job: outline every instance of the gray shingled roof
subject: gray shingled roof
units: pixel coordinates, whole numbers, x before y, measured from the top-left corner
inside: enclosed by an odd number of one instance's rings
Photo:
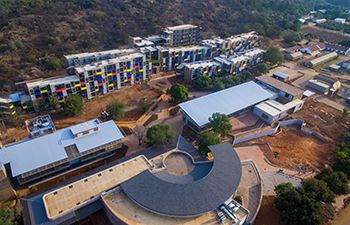
[[[229,143],[216,145],[209,147],[215,157],[210,171],[207,166],[202,168],[210,172],[205,176],[200,175],[200,179],[184,179],[180,177],[163,175],[159,176],[147,170],[125,182],[121,186],[125,194],[139,205],[152,212],[167,216],[178,217],[191,217],[200,215],[213,210],[230,198],[239,185],[242,173],[242,168],[240,160],[238,156]],[[172,179],[165,179],[170,177]]]

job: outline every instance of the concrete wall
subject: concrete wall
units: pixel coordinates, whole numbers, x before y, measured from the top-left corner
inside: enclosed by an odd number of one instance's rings
[[[275,128],[272,128],[268,130],[264,130],[260,132],[253,134],[237,138],[235,136],[233,139],[233,145],[247,141],[270,135],[277,133],[280,127],[291,126],[298,126],[302,127],[304,126],[304,122],[303,120],[295,119],[291,119],[293,120],[288,120],[279,122]]]

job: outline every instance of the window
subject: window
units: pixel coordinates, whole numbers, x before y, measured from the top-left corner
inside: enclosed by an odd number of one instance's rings
[[[266,114],[262,113],[261,117],[266,120],[270,119],[269,118]]]

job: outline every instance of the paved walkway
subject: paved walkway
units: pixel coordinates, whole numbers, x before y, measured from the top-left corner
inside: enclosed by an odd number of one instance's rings
[[[248,146],[246,147],[235,147],[235,151],[236,150],[241,160],[252,160],[256,165],[261,175],[263,183],[263,195],[275,195],[274,191],[274,187],[279,184],[287,182],[290,182],[296,186],[300,185],[301,179],[306,177],[305,175],[301,175],[296,171],[290,170],[272,165],[268,163],[263,153],[258,146]],[[283,170],[283,172],[279,171]]]

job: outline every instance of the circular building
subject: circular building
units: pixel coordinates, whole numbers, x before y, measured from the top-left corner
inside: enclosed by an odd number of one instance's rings
[[[209,162],[195,162],[191,156],[187,153],[182,151],[175,151],[167,156],[164,160],[165,167],[167,168],[159,172],[154,172],[147,170],[122,183],[120,187],[123,193],[135,203],[146,210],[163,216],[179,218],[186,218],[198,216],[216,209],[233,195],[239,185],[242,173],[242,168],[240,160],[238,156],[229,143],[225,143],[209,147],[213,155],[214,159]]]

